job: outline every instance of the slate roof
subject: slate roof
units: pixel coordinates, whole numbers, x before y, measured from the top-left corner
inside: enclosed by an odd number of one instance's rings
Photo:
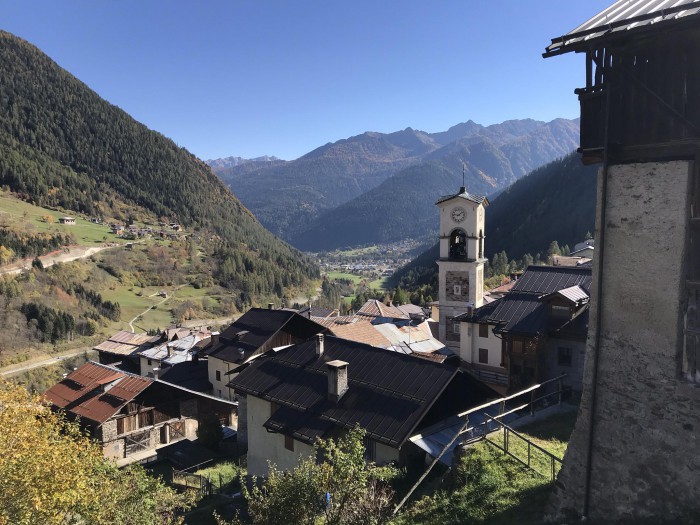
[[[697,18],[700,13],[700,0],[619,0],[612,5],[563,36],[552,39],[552,43],[547,47],[544,56],[552,56],[572,51],[579,51],[605,40],[626,38],[630,33],[657,31],[663,27],[669,28],[682,22],[689,24],[697,22]]]
[[[550,319],[548,315],[548,305],[544,299],[558,292],[566,290],[566,294],[574,298],[584,294],[588,297],[591,281],[591,267],[530,266],[516,282],[511,291],[500,300],[477,309],[471,318],[466,314],[459,316],[458,320],[495,324],[494,332],[515,334],[531,337],[541,334],[559,330],[563,324],[569,323],[568,319]],[[586,332],[588,313],[575,325],[568,326]],[[586,326],[581,325],[586,319]]]
[[[252,355],[257,351],[279,332],[283,331],[299,339],[307,339],[318,333],[326,331],[325,327],[290,310],[252,308],[233,323],[220,334],[218,342],[212,345],[207,351],[207,355],[234,363],[243,361]]]
[[[281,405],[263,425],[268,429],[290,435],[300,440],[311,443],[335,426],[351,428],[358,424],[366,429],[368,437],[394,447],[399,447],[407,439],[429,409],[458,372],[456,368],[326,335],[324,344],[325,350],[320,359],[315,352],[316,340],[307,341],[273,353],[267,353],[251,362],[229,385],[238,391]],[[335,360],[347,361],[349,389],[337,403],[328,400],[328,384],[326,363]]]
[[[484,196],[474,195],[467,192],[465,187],[461,187],[459,192],[455,194],[443,196],[438,199],[436,205],[447,201],[456,198],[464,199],[473,202],[477,204],[484,204],[484,206],[488,206],[489,204],[488,198]]]
[[[101,424],[116,414],[124,406],[153,383],[151,379],[126,373],[111,367],[92,362],[87,362],[48,390],[44,395],[47,400],[57,407],[88,420]]]

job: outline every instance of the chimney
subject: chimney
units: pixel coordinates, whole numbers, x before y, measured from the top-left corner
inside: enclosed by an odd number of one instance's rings
[[[171,343],[168,343],[167,346],[167,355],[168,357],[172,357],[173,351],[173,346],[175,346]]]
[[[274,303],[270,302],[268,304],[268,309],[271,310],[273,309],[274,305]]]
[[[317,357],[321,357],[323,355],[324,351],[324,334],[317,334],[316,341],[316,350],[315,352]]]
[[[219,341],[220,332],[216,331],[211,333],[210,345],[213,347],[217,345]]]
[[[159,367],[155,367],[152,371],[154,380],[158,380],[159,379],[160,369]]]
[[[474,305],[470,303],[468,304],[467,305],[467,313],[469,317],[473,316],[474,310]]]
[[[348,367],[349,363],[339,360],[335,360],[327,363],[326,364],[328,368],[328,398],[329,400],[337,403],[340,399],[348,390]]]

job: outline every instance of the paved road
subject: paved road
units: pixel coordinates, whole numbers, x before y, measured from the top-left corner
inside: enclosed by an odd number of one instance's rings
[[[92,349],[88,347],[66,352],[59,355],[48,358],[33,360],[18,364],[10,365],[0,369],[0,376],[4,377],[14,375],[29,370],[59,363],[64,360],[84,354],[87,351]]]

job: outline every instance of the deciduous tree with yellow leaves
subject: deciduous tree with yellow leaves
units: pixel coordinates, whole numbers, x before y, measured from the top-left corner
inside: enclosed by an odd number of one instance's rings
[[[121,470],[112,462],[105,459],[100,448],[83,433],[75,422],[68,421],[63,414],[55,412],[38,396],[30,394],[21,387],[5,382],[0,382],[0,525],[67,524],[87,524],[162,525],[183,522],[178,513],[191,507],[195,498],[192,494],[179,494],[156,479],[151,477],[141,467],[131,467]]]

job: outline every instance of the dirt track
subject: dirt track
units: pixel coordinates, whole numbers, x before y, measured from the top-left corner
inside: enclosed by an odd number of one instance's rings
[[[88,257],[105,249],[120,247],[124,245],[101,246],[89,247],[76,245],[68,247],[63,250],[59,250],[43,256],[39,257],[44,267],[48,267],[56,263],[63,262],[68,262],[79,259]],[[15,263],[4,266],[0,269],[0,274],[5,274],[10,275],[20,273],[31,268],[32,259],[28,258]]]

